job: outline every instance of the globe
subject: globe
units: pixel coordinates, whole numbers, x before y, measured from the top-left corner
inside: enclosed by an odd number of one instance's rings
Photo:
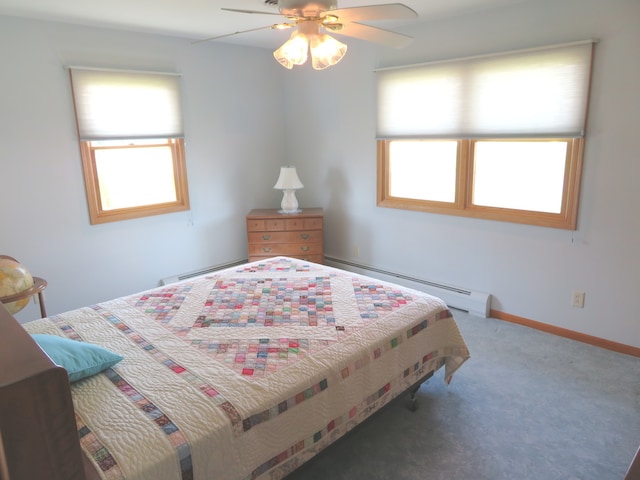
[[[30,288],[35,284],[32,276],[26,268],[15,260],[4,258],[0,258],[0,298],[20,293]],[[13,314],[17,313],[21,310],[28,304],[30,297],[26,297],[9,303],[4,304],[8,311]]]

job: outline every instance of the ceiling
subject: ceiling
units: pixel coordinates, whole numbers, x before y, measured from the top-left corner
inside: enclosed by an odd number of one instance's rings
[[[246,14],[222,11],[222,7],[238,9],[257,10],[277,13],[277,7],[265,4],[265,0],[0,0],[0,15],[16,16],[42,20],[58,21],[81,25],[113,28],[140,32],[164,34],[183,38],[193,41],[255,28],[268,26],[281,20],[278,16]],[[339,0],[338,7],[342,8],[400,2],[410,7],[420,15],[417,19],[394,22],[372,22],[371,25],[389,29],[401,28],[403,24],[422,22],[442,17],[451,16],[521,3],[528,0]],[[262,30],[228,37],[214,41],[266,48],[276,48],[288,37],[289,33],[269,30]]]

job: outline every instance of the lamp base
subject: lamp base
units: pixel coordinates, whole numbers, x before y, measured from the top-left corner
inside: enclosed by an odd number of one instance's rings
[[[298,208],[298,202],[295,193],[295,189],[284,189],[283,192],[283,198],[281,204],[281,210],[279,210],[279,213],[286,214],[294,214],[302,211]]]
[[[281,209],[276,213],[283,214],[295,214],[300,213],[304,210],[300,209],[297,209],[293,211],[286,211]]]

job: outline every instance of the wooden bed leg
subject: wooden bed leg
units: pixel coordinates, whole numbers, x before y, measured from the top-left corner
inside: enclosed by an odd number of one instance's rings
[[[410,395],[409,399],[407,403],[407,407],[410,411],[414,412],[418,409],[417,398],[417,393],[421,386],[427,381],[434,375],[435,371],[431,371],[416,383],[408,389]]]
[[[411,388],[410,392],[410,396],[408,401],[407,403],[407,407],[411,412],[415,412],[416,411],[418,407],[417,400],[417,393],[422,383],[419,384]]]

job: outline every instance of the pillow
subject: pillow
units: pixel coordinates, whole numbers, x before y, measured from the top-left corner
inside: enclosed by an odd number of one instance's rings
[[[31,334],[32,337],[45,353],[58,365],[67,370],[70,382],[74,382],[96,374],[116,364],[121,361],[123,357],[110,351],[96,345],[79,341],[76,341],[54,335],[40,334]]]

